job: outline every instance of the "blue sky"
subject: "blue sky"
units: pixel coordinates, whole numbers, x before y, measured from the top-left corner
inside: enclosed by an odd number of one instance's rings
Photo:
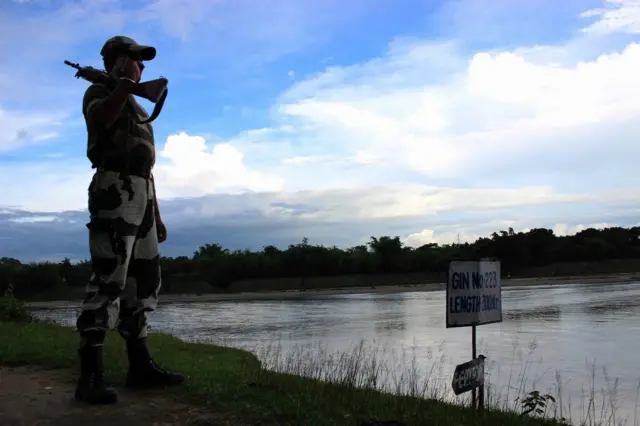
[[[31,259],[88,258],[86,192],[92,171],[85,157],[86,133],[81,112],[82,93],[89,83],[75,79],[63,60],[101,67],[100,48],[107,38],[120,33],[157,47],[159,56],[147,65],[144,78],[168,77],[170,94],[161,116],[154,122],[159,160],[155,170],[162,213],[170,235],[162,247],[165,255],[191,254],[202,243],[219,242],[230,248],[258,249],[267,244],[286,245],[308,237],[311,242],[344,246],[362,244],[372,235],[399,235],[409,245],[477,238],[508,226],[518,230],[544,226],[566,235],[588,226],[637,225],[640,208],[639,146],[640,82],[636,71],[640,62],[640,4],[637,0],[495,1],[339,0],[220,0],[92,1],[6,0],[0,7],[0,55],[13,59],[0,65],[0,255]]]

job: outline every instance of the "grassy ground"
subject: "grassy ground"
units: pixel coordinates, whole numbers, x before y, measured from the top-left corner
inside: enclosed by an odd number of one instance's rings
[[[202,344],[185,343],[167,335],[151,334],[150,343],[159,362],[169,368],[184,372],[189,379],[181,390],[171,390],[180,398],[186,397],[215,411],[227,412],[239,418],[263,424],[330,425],[357,425],[359,420],[376,418],[400,420],[412,425],[552,425],[557,423],[497,411],[488,411],[482,420],[473,416],[469,409],[436,401],[410,397],[401,397],[283,374],[265,371],[253,354],[241,350]],[[73,329],[52,324],[7,322],[0,322],[0,365],[37,365],[50,368],[76,367],[77,336]],[[123,343],[120,337],[112,333],[106,343],[107,377],[116,384],[123,384],[126,368]]]

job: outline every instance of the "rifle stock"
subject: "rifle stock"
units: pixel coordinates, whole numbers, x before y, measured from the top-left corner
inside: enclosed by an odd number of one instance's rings
[[[144,98],[155,104],[159,101],[161,97],[167,88],[168,80],[162,77],[157,79],[144,82],[137,84],[134,90],[134,95]]]

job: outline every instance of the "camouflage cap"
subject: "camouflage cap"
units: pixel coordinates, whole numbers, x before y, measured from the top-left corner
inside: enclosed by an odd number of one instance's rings
[[[138,54],[141,61],[149,61],[155,58],[156,54],[156,50],[154,47],[141,45],[131,38],[124,36],[115,36],[106,41],[101,51],[101,55],[104,57],[111,51],[120,51],[124,52],[126,51]]]

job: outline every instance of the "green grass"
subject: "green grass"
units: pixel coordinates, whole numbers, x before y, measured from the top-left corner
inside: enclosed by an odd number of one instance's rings
[[[556,425],[555,421],[492,410],[486,412],[483,419],[476,418],[468,408],[431,400],[407,396],[396,396],[343,384],[329,383],[287,374],[266,371],[254,355],[242,350],[204,344],[186,343],[174,337],[151,333],[150,343],[158,363],[187,375],[187,382],[181,389],[169,390],[178,398],[185,398],[247,421],[259,421],[263,424],[284,424],[313,426],[336,425],[356,425],[358,420],[375,418],[401,420],[410,425]],[[0,365],[37,365],[52,368],[76,368],[77,335],[72,328],[39,322],[25,323],[0,321]],[[106,371],[107,378],[116,384],[123,384],[127,365],[122,338],[110,332],[105,347]]]

